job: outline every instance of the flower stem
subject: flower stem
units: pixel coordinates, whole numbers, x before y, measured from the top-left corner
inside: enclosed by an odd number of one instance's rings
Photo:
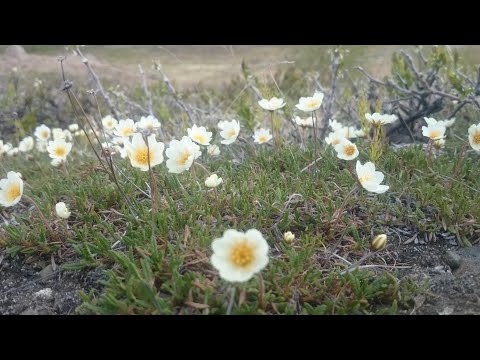
[[[265,302],[265,290],[264,285],[263,278],[261,273],[258,274],[259,290],[259,303],[262,310],[265,310],[266,305]]]
[[[30,197],[25,194],[23,194],[23,197],[29,201],[30,203],[34,205],[34,206],[37,210],[41,219],[43,222],[47,231],[48,231],[50,236],[54,237],[55,233],[51,227],[49,223],[43,214],[38,204]]]
[[[314,110],[312,113],[312,118],[314,134],[314,176],[316,176],[317,172],[317,166],[316,162],[317,158],[317,128],[316,115]]]
[[[431,139],[430,138],[427,147],[427,163],[429,168],[433,167],[432,166],[432,159],[431,161],[432,154],[433,140]]]
[[[274,111],[270,111],[271,115],[271,121],[272,137],[272,141],[274,145],[274,148],[276,148],[276,139],[274,133]]]
[[[232,286],[231,289],[230,299],[228,304],[227,311],[226,315],[231,315],[231,312],[233,308],[235,297],[236,287],[234,286]]]

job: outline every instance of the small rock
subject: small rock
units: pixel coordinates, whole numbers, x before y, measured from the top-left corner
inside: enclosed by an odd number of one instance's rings
[[[447,251],[444,258],[445,262],[449,265],[452,270],[458,269],[460,267],[462,260],[461,256],[456,253],[452,251]]]
[[[21,57],[27,54],[26,53],[26,52],[22,45],[9,45],[5,50],[5,54],[14,57]]]
[[[53,274],[53,268],[51,264],[49,265],[39,272],[39,276],[40,275],[42,279],[44,279],[48,277],[52,274]]]
[[[26,310],[19,314],[22,315],[39,315],[39,312],[37,310],[29,308],[29,309]]]
[[[47,288],[40,290],[32,295],[34,295],[34,297],[40,297],[46,300],[48,300],[52,298],[52,289],[51,288]]]

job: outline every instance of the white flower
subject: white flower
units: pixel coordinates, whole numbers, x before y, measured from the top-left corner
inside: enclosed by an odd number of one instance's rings
[[[63,219],[68,219],[71,213],[66,206],[66,205],[64,202],[60,202],[56,204],[56,212],[57,216]]]
[[[217,125],[220,130],[223,130],[225,125],[229,122],[228,121],[222,120],[223,121],[219,121]]]
[[[42,141],[47,141],[50,137],[51,131],[47,126],[43,124],[35,128],[34,136],[38,139]]]
[[[335,150],[337,153],[337,157],[344,160],[352,160],[356,158],[359,154],[359,152],[356,145],[351,142],[345,138],[343,138],[338,144],[334,146]]]
[[[355,138],[357,137],[356,132],[357,131],[354,127],[350,127],[346,126],[348,127],[343,127],[336,131],[343,131],[344,135],[347,139],[351,138]]]
[[[60,159],[65,160],[67,156],[70,152],[72,148],[72,143],[68,143],[63,140],[57,140],[55,141],[50,141],[48,145],[47,150],[49,152],[49,156],[53,159]]]
[[[161,126],[160,122],[154,116],[150,115],[146,117],[142,116],[139,122],[137,122],[137,127],[143,129],[148,129],[152,130],[160,128]]]
[[[109,131],[113,131],[116,126],[118,125],[118,121],[110,115],[106,115],[102,120],[102,124],[105,129]]]
[[[343,138],[344,140],[345,136],[345,132],[342,130],[338,130],[340,131],[332,132],[325,138],[325,142],[328,144],[332,145],[336,145],[340,143]]]
[[[39,140],[36,144],[36,148],[39,152],[43,153],[47,152],[48,143],[47,141],[43,141]]]
[[[219,178],[217,174],[212,174],[212,175],[208,177],[205,181],[205,186],[209,187],[210,188],[214,188],[221,184],[223,180],[221,179],[223,178]]]
[[[357,159],[356,167],[356,171],[358,179],[363,188],[364,188],[368,191],[380,194],[386,192],[390,187],[385,185],[380,185],[384,178],[384,174],[379,171],[375,171],[375,166],[372,162],[368,162],[363,165]]]
[[[469,142],[472,148],[477,151],[480,151],[480,123],[476,125],[475,124],[471,125],[468,130],[469,138]]]
[[[210,145],[207,147],[207,151],[210,156],[214,157],[219,155],[220,154],[220,150],[218,146],[216,145]]]
[[[262,128],[260,129],[255,131],[255,132],[254,136],[253,134],[254,142],[259,144],[263,144],[267,142],[272,139],[272,135],[270,134],[270,130],[267,130]]]
[[[303,119],[298,116],[297,115],[293,121],[298,125],[304,127],[313,127],[313,121],[311,117],[308,117]]]
[[[63,135],[65,140],[68,141],[72,141],[73,137],[71,132],[69,131],[71,130],[66,129],[64,130],[63,131]]]
[[[0,205],[7,207],[13,206],[17,204],[20,200],[23,194],[23,180],[13,171],[9,171],[7,174],[7,178],[0,180]]]
[[[3,151],[4,153],[8,153],[13,147],[11,143],[6,143],[3,147]]]
[[[55,167],[58,167],[66,162],[65,159],[55,158],[51,160],[50,164]]]
[[[372,114],[366,113],[365,116],[366,120],[374,125],[383,125],[390,124],[394,122],[398,119],[396,115],[381,114],[377,113]]]
[[[18,147],[15,147],[11,148],[6,152],[7,156],[16,156],[19,152],[19,151]]]
[[[307,112],[311,112],[316,110],[319,109],[322,103],[324,95],[322,92],[316,91],[313,97],[300,97],[299,102],[296,106],[299,110]]]
[[[334,132],[343,128],[343,125],[335,120],[329,119],[329,125],[332,130]]]
[[[118,125],[115,126],[115,130],[114,133],[116,136],[124,137],[128,137],[134,134],[136,130],[136,125],[132,119],[128,119],[124,120],[120,120],[118,124]]]
[[[194,160],[198,158],[201,154],[200,147],[196,144],[188,137],[184,136],[181,141],[175,140],[175,139],[170,142],[169,147],[166,151],[167,158],[169,158],[166,163],[168,169],[170,173],[181,173],[184,171],[189,169],[193,163]]]
[[[366,134],[365,133],[363,130],[364,129],[357,129],[359,130],[355,130],[354,133],[356,136],[357,137],[365,137]]]
[[[54,142],[56,140],[65,140],[65,134],[63,130],[64,129],[58,128],[54,128],[52,131],[53,138]]]
[[[222,130],[220,133],[221,136],[224,140],[221,141],[222,144],[227,144],[225,145],[231,144],[236,141],[240,131],[240,124],[237,120],[234,120],[230,121],[226,121],[222,123]],[[220,128],[220,124],[219,122],[219,126]]]
[[[428,137],[433,140],[442,139],[445,135],[446,128],[442,125],[437,124],[429,124],[428,127],[423,126],[422,129],[422,134],[427,137]]]
[[[71,123],[68,127],[69,131],[73,133],[74,133],[79,130],[79,128],[78,124],[74,123],[72,125]]]
[[[428,126],[433,125],[441,125],[447,128],[452,126],[455,122],[456,118],[452,118],[448,120],[438,120],[440,121],[435,120],[437,119],[424,117],[424,119],[426,122]]]
[[[286,104],[283,100],[282,98],[278,98],[274,97],[269,100],[263,99],[258,102],[258,103],[262,108],[266,110],[273,111],[277,110],[285,106]]]
[[[28,136],[21,141],[18,146],[20,152],[28,152],[32,150],[34,146],[34,139],[30,136]]]
[[[5,151],[6,153],[5,146],[2,140],[0,140],[0,155],[2,155]]]
[[[155,138],[155,134],[152,134],[147,138],[148,142],[148,147],[144,140],[142,135],[138,133],[135,133],[132,138],[132,142],[125,142],[125,146],[127,154],[133,167],[138,168],[143,171],[149,171],[149,159],[150,161],[150,168],[162,163],[164,159],[163,157],[164,145],[162,142],[157,142]]]
[[[206,128],[202,126],[203,127],[198,127],[194,124],[192,127],[187,129],[188,136],[194,141],[198,144],[208,146],[212,138],[212,132],[207,132]]]
[[[221,277],[227,281],[232,282],[246,282],[255,274],[265,268],[269,260],[268,255],[269,247],[267,242],[259,231],[254,229],[250,229],[245,233],[230,229],[225,231],[222,238],[215,239],[212,244],[213,254],[211,258],[212,265],[219,271]]]

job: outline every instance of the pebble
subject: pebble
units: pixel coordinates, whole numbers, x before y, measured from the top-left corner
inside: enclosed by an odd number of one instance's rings
[[[461,256],[456,253],[452,251],[447,251],[444,258],[445,262],[449,265],[452,270],[458,269],[460,267],[462,260]]]

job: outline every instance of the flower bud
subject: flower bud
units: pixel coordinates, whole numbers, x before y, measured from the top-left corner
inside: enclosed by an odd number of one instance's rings
[[[372,240],[371,247],[372,250],[377,251],[382,249],[386,246],[387,240],[387,235],[385,234],[381,234],[377,236]]]
[[[294,238],[295,240],[295,235],[291,232],[289,231],[284,233],[284,238],[285,242],[289,243],[293,242]]]

